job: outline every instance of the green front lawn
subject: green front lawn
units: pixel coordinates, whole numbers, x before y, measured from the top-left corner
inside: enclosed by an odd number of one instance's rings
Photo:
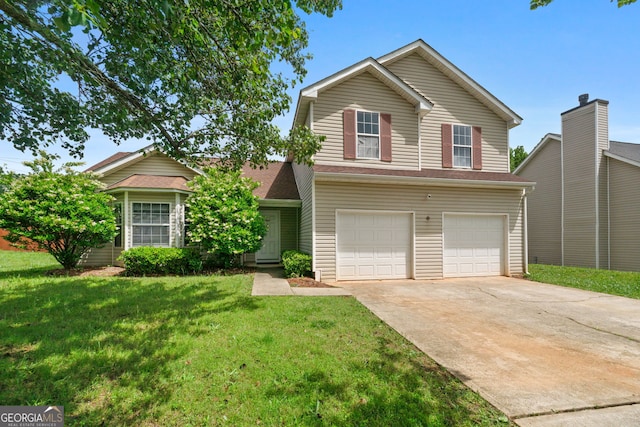
[[[576,288],[632,298],[640,299],[640,273],[636,272],[626,272],[574,267],[565,267],[549,265],[531,264],[529,267],[529,274],[527,278],[534,281]]]
[[[231,426],[260,425],[352,425],[373,426],[506,425],[506,417],[475,394],[369,312],[353,298],[327,297],[250,297],[252,275],[136,278],[114,277],[49,277],[42,272],[58,267],[47,254],[0,252],[0,405],[64,405],[66,425],[227,425]]]

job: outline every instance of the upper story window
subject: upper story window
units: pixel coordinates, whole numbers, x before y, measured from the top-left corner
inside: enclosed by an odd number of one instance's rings
[[[359,111],[357,113],[357,158],[375,159],[379,159],[380,149],[380,132],[379,113]]]
[[[472,130],[471,126],[453,125],[453,166],[456,167],[471,168],[472,164]]]
[[[167,203],[132,203],[132,246],[170,246],[170,205]]]
[[[471,168],[475,170],[482,170],[482,129],[478,126],[470,126],[447,123],[442,123],[441,128],[442,150],[442,168],[449,168],[455,167],[462,168]]]

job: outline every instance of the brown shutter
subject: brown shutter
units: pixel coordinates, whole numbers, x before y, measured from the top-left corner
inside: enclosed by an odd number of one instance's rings
[[[343,112],[343,155],[344,159],[352,160],[356,158],[356,114],[355,110],[349,109],[345,109]]]
[[[380,148],[381,160],[387,162],[392,162],[392,150],[391,127],[391,114],[381,113],[380,116]]]
[[[472,129],[472,165],[474,170],[482,170],[482,142],[481,144],[482,136],[481,127],[473,126]]]
[[[453,168],[453,148],[452,125],[450,124],[443,123],[441,127],[442,151],[442,168]]]

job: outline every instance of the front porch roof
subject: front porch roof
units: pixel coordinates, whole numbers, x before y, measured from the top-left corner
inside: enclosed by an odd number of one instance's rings
[[[188,193],[192,192],[187,185],[188,179],[183,176],[171,176],[149,175],[135,174],[110,185],[105,189],[107,192],[122,189],[130,190],[134,189],[143,191],[164,190],[170,190]]]

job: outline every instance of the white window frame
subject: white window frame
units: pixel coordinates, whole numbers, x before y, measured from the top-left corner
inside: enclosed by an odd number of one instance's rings
[[[380,113],[376,112],[360,110],[356,110],[356,118],[355,122],[356,128],[356,159],[363,159],[380,160],[381,145],[380,142]],[[361,137],[371,141],[371,138],[377,138],[377,156],[371,156],[361,155],[360,150],[361,145],[364,146],[366,142],[361,142]],[[374,115],[377,119],[377,123],[370,121],[366,121],[366,115]],[[361,122],[360,118],[361,114],[365,116]],[[366,125],[371,125],[370,129],[366,129]],[[362,122],[362,128],[360,125]],[[367,149],[365,146],[365,152]],[[370,132],[366,131],[370,130]],[[377,130],[377,132],[373,131]]]
[[[452,157],[453,167],[460,168],[471,169],[473,166],[473,131],[472,126],[469,125],[453,124],[452,129]],[[457,160],[462,156],[456,155],[456,148],[459,151],[463,149],[469,153],[468,156],[469,161],[468,164],[460,164]],[[469,144],[459,144],[460,138],[468,139]],[[460,133],[460,129],[464,129],[468,132],[467,136]]]
[[[167,202],[131,202],[131,243],[132,247],[146,246],[161,247],[171,247],[171,203]],[[164,205],[168,206],[167,222],[154,223],[152,218],[150,222],[143,222],[135,223],[135,216],[136,214],[134,209],[135,205]],[[154,242],[147,243],[141,242],[136,242],[136,238],[138,235],[136,232],[136,227],[150,227],[159,228],[166,227],[168,239],[166,243],[162,242],[158,243]],[[151,237],[152,238],[159,235],[152,232]],[[150,215],[154,215],[152,211]],[[160,213],[162,217],[162,212],[160,212]]]

